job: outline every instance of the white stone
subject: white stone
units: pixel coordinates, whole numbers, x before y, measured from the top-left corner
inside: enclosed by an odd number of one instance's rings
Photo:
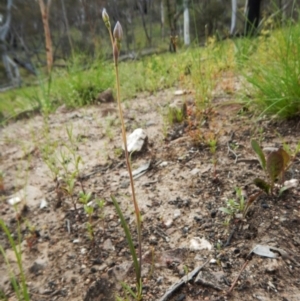
[[[80,253],[83,255],[87,253],[87,249],[85,248],[81,248]]]
[[[212,246],[209,241],[208,241],[204,238],[195,237],[190,240],[190,250],[194,251],[201,250],[205,249],[210,250],[212,249]]]
[[[176,218],[180,217],[181,213],[180,209],[175,209],[174,212],[174,219],[178,219]]]
[[[165,227],[169,228],[173,223],[173,219],[167,219],[164,223]]]
[[[147,135],[145,131],[143,129],[139,128],[135,130],[127,137],[127,146],[128,152],[137,152],[141,151],[147,139]],[[124,144],[122,147],[124,151]]]
[[[47,199],[42,199],[40,205],[40,209],[42,209],[48,206],[48,204],[46,200]]]

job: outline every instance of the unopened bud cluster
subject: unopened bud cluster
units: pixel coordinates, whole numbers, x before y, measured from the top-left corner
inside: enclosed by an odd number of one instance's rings
[[[117,21],[113,31],[113,40],[114,38],[113,45],[113,54],[115,62],[119,61],[118,60],[120,50],[121,46],[121,41],[123,37],[123,32],[122,27],[119,21]],[[111,35],[111,28],[108,12],[107,14],[105,7],[102,12],[102,18],[104,22],[110,33]]]
[[[105,8],[104,8],[102,12],[102,18],[107,28],[110,28],[110,25],[109,16]]]

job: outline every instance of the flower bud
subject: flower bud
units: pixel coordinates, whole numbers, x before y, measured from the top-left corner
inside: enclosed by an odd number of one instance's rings
[[[102,18],[105,24],[106,23],[109,21],[109,15],[108,15],[106,10],[105,7],[102,11]]]
[[[122,27],[119,21],[118,21],[115,26],[113,33],[114,38],[119,42],[121,41],[123,36],[123,32]]]

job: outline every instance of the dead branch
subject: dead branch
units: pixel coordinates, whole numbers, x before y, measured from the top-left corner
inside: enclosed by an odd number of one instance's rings
[[[46,52],[47,61],[48,73],[50,74],[52,69],[53,61],[53,54],[52,45],[51,34],[49,24],[49,13],[51,4],[51,0],[49,0],[47,1],[47,5],[45,5],[44,0],[38,0],[41,12],[43,25],[44,29],[45,36]]]

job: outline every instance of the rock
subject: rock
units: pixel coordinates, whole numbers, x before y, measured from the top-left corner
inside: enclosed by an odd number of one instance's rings
[[[201,170],[199,168],[196,168],[192,169],[190,173],[193,175],[194,175],[198,174]]]
[[[110,277],[114,277],[117,281],[118,282],[124,281],[125,278],[128,273],[132,267],[132,262],[128,262],[124,262],[123,263],[116,266],[108,270],[108,276]]]
[[[182,230],[183,234],[187,234],[189,231],[189,227],[187,226],[183,227]]]
[[[36,262],[34,262],[32,266],[29,268],[29,272],[33,274],[38,275],[42,273],[40,272],[44,269],[44,265],[40,264]]]
[[[110,240],[109,238],[105,240],[103,244],[103,250],[108,250],[106,251],[111,250],[115,250],[115,248],[112,243],[111,238]]]
[[[275,273],[279,268],[279,264],[278,260],[274,259],[270,259],[268,262],[268,263],[265,268],[265,271],[268,273]]]
[[[179,276],[181,277],[185,275],[186,273],[186,268],[184,264],[179,264],[176,268],[176,270]]]
[[[40,209],[46,208],[48,205],[48,203],[44,197],[41,201],[40,205]]]
[[[153,235],[152,234],[149,238],[149,243],[153,245],[156,245],[157,243],[157,237]]]
[[[176,219],[179,217],[180,217],[181,213],[180,209],[175,209],[174,212],[174,216],[173,214],[175,220]]]
[[[114,102],[115,100],[113,95],[112,90],[113,89],[109,88],[108,89],[98,94],[97,98],[96,99],[97,102],[104,103]]]
[[[87,253],[87,249],[85,248],[81,248],[80,253],[83,255]]]
[[[164,223],[165,227],[167,228],[171,227],[173,223],[173,219],[169,218],[171,219],[167,219]]]
[[[220,291],[226,290],[228,288],[223,284],[223,280],[219,281],[218,282],[218,278],[212,273],[208,270],[201,270],[196,277],[194,283],[205,284],[206,286],[210,286]]]
[[[115,262],[113,258],[109,257],[105,262],[106,266],[109,267],[113,267],[115,264]]]
[[[208,241],[204,238],[195,237],[190,240],[190,245],[189,247],[191,251],[203,250],[204,249],[211,250],[212,248],[212,246],[209,241]]]
[[[18,191],[7,200],[7,203],[13,206],[17,204],[22,203],[26,204],[29,207],[36,207],[40,206],[40,200],[43,196],[43,194],[39,188],[29,185],[25,187],[25,188]]]
[[[143,129],[139,128],[135,130],[127,137],[127,145],[128,151],[129,153],[134,152],[139,152],[145,147],[148,138],[146,133]],[[122,147],[124,151],[124,144]]]
[[[212,210],[210,214],[212,218],[215,218],[217,214],[217,210]]]
[[[122,181],[120,184],[120,188],[123,189],[125,189],[129,187],[130,183],[130,182],[126,180],[127,181]]]
[[[18,195],[14,196],[7,200],[7,203],[11,205],[12,206],[13,206],[21,202],[22,201],[22,197],[20,196],[16,196]]]

